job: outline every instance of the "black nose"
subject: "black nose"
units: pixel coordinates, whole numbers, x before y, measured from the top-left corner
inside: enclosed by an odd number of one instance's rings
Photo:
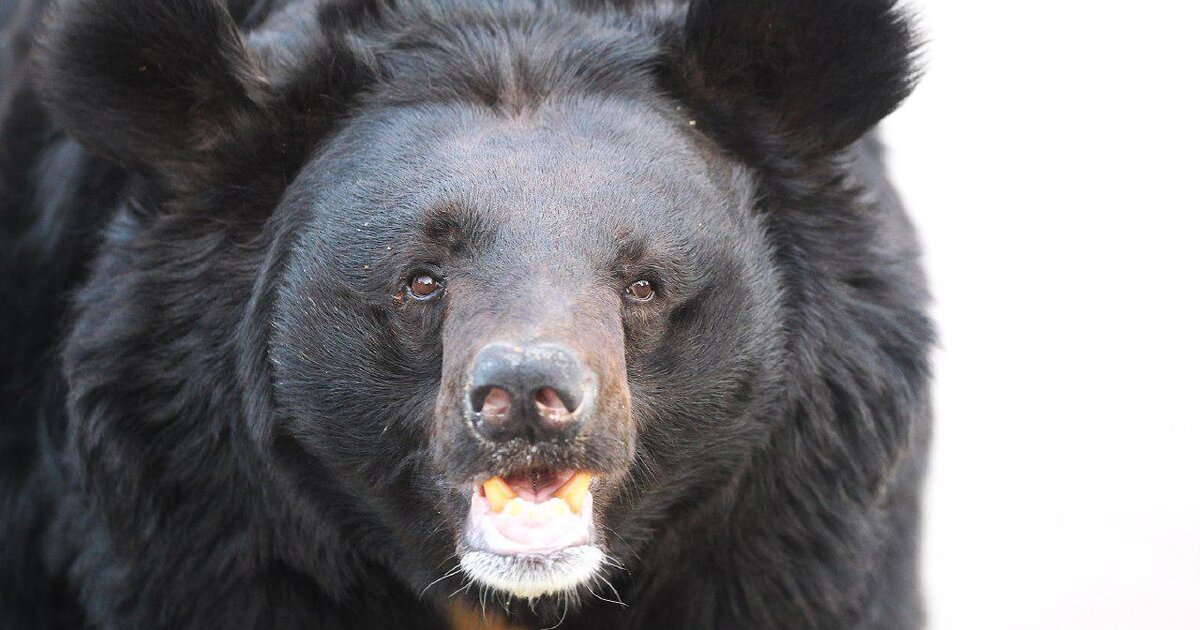
[[[588,414],[595,394],[595,377],[583,365],[575,351],[562,345],[542,342],[529,344],[494,343],[487,345],[477,353],[471,369],[466,404],[471,421],[486,438],[500,442],[521,436],[535,442],[568,439],[576,433]]]

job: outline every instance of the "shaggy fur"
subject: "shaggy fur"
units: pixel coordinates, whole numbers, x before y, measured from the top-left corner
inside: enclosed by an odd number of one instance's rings
[[[447,622],[449,600],[526,624],[570,628],[915,628],[922,622],[916,568],[919,493],[929,432],[928,350],[933,338],[914,235],[886,178],[872,129],[913,87],[913,33],[891,0],[502,1],[498,0],[61,0],[0,0],[0,375],[0,626],[27,628],[438,628]],[[455,566],[466,501],[455,490],[464,480],[533,463],[602,471],[595,499],[608,569],[579,591],[527,603],[464,581]],[[606,370],[608,401],[571,444],[540,451],[482,443],[464,432],[451,396],[473,351],[496,334],[534,328],[570,339]],[[404,299],[403,286],[414,273],[433,273],[446,284],[445,298],[426,304]],[[624,301],[620,289],[637,278],[652,278],[658,296],[645,306]]]

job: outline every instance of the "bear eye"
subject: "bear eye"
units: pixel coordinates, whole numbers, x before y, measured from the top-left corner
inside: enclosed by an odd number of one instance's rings
[[[649,281],[644,280],[640,280],[631,284],[626,290],[627,295],[636,301],[645,302],[654,298],[655,294],[653,286]]]
[[[429,274],[419,274],[412,278],[408,286],[408,292],[414,298],[421,300],[433,299],[439,295],[443,287],[442,283],[437,280]]]

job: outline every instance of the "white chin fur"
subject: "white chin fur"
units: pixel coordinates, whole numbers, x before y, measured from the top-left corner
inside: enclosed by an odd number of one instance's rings
[[[508,556],[475,550],[465,550],[460,553],[461,565],[465,572],[472,580],[485,586],[523,598],[532,599],[551,594],[570,590],[589,581],[599,572],[604,560],[604,553],[596,545],[586,544],[563,549],[549,555]]]

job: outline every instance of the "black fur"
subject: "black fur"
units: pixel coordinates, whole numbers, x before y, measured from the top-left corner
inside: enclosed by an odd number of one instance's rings
[[[177,0],[0,0],[0,259],[0,388],[0,626],[25,628],[438,628],[450,598],[524,623],[576,628],[914,628],[922,623],[916,567],[919,494],[929,430],[927,352],[933,337],[914,235],[886,179],[872,125],[897,106],[914,84],[912,27],[890,0],[697,0],[689,6],[673,2],[442,0]],[[574,601],[515,602],[448,578],[465,508],[456,483],[533,459],[606,472],[596,492],[605,544],[616,565]],[[574,446],[537,454],[492,449],[463,435],[439,392],[455,387],[464,354],[496,326],[534,323],[570,331],[612,366],[628,396]],[[394,298],[415,271],[435,272],[447,281],[446,299],[426,305]],[[623,303],[620,290],[634,277],[654,277],[659,296],[645,307]]]

